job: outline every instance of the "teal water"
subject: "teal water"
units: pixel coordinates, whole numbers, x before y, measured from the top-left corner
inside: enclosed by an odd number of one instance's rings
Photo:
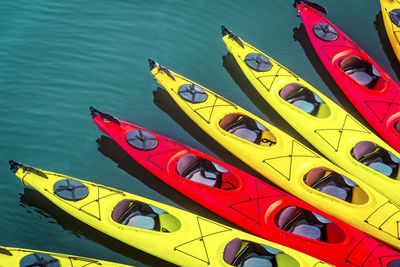
[[[21,184],[8,169],[8,160],[12,159],[33,166],[104,184],[191,211],[221,222],[225,221],[162,183],[127,157],[113,142],[102,137],[100,150],[95,141],[102,135],[89,116],[89,106],[93,106],[103,111],[158,132],[251,172],[251,170],[214,142],[188,120],[162,91],[156,94],[157,86],[148,70],[147,58],[151,57],[163,65],[213,90],[279,127],[295,137],[300,136],[263,102],[242,76],[229,56],[222,60],[227,51],[220,37],[220,25],[224,24],[244,39],[282,63],[333,99],[355,116],[360,118],[317,61],[299,27],[301,20],[297,17],[291,1],[282,0],[228,1],[161,0],[157,1],[113,0],[81,1],[7,0],[2,2],[0,10],[0,177],[0,245],[44,250],[85,256],[140,266],[164,266],[168,264],[150,255],[129,247],[86,226],[64,213],[33,191],[24,189]],[[345,32],[394,78],[398,81],[399,65],[389,47],[382,24],[379,1],[352,0],[319,1],[330,10],[328,17]]]

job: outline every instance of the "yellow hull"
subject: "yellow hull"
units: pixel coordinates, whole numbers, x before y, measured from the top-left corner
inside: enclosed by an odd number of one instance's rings
[[[400,1],[398,0],[380,0],[382,15],[385,27],[389,40],[397,58],[400,60],[400,27],[397,26],[391,21],[389,13],[390,12],[395,9],[400,9]]]
[[[228,150],[268,179],[293,195],[365,232],[399,249],[400,245],[397,221],[400,221],[400,210],[398,206],[393,204],[384,196],[358,178],[347,173],[318,154],[291,137],[265,121],[224,98],[194,82],[159,65],[151,70],[157,82],[164,87],[178,105],[199,127]],[[344,175],[359,185],[359,189],[366,194],[350,203],[316,190],[305,184],[304,177],[310,170],[318,167],[322,167]],[[227,114],[238,113],[249,117],[259,122],[269,130],[265,137],[271,139],[275,138],[275,144],[267,143],[258,145],[229,133],[220,127],[219,123]],[[183,99],[179,94],[179,88],[185,84],[193,84],[202,88],[207,95],[206,101],[199,103],[192,103]]]
[[[48,255],[56,259],[62,267],[70,267],[77,266],[75,267],[88,266],[93,266],[116,267],[127,267],[131,265],[120,264],[106,261],[88,258],[57,253],[40,251],[27,249],[6,247],[0,247],[0,267],[16,267],[20,265],[21,260],[25,257],[35,253],[39,253]],[[38,264],[33,266],[39,266]]]
[[[224,247],[232,240],[236,238],[273,247],[285,253],[276,256],[278,261],[282,262],[283,266],[328,266],[327,264],[302,253],[231,228],[182,210],[126,192],[90,182],[55,173],[24,166],[18,165],[19,169],[14,171],[24,184],[34,188],[59,207],[76,218],[96,229],[125,243],[158,257],[181,266],[229,266],[223,259]],[[112,213],[117,204],[124,199],[146,203],[167,212],[167,214],[160,215],[160,226],[162,231],[149,230],[118,223],[112,219]],[[81,182],[89,190],[85,198],[76,201],[63,199],[55,193],[54,187],[57,182],[65,179],[70,179]],[[297,260],[298,265],[294,264]]]

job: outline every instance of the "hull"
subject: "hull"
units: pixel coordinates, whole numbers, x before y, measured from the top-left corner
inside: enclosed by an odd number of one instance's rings
[[[267,246],[272,250],[278,250],[282,253],[276,256],[276,261],[281,261],[291,267],[295,263],[301,266],[318,266],[325,264],[316,259],[291,249],[231,228],[182,210],[123,191],[56,173],[25,166],[14,162],[10,162],[13,171],[24,184],[37,190],[56,205],[76,218],[96,229],[127,244],[165,260],[181,266],[230,266],[223,260],[224,250],[228,243],[234,239],[238,238],[244,242],[250,242]],[[125,215],[127,211],[132,211],[132,207],[141,208],[130,215],[136,218],[138,210],[143,214],[151,212],[157,214],[154,218],[158,218],[156,223],[149,227],[149,220],[143,220],[144,215],[139,215],[141,222],[136,219],[130,220],[128,224],[116,221],[116,219]],[[126,207],[126,200],[134,204]],[[124,205],[126,209],[120,210]]]
[[[361,210],[364,204],[374,206],[379,209],[379,205],[375,201],[377,200],[368,187],[364,187],[361,180],[360,184],[364,192],[368,192],[368,198],[371,202],[358,205],[341,201],[312,189],[304,183],[303,178],[313,168],[323,167],[341,173],[345,172],[327,161],[289,136],[226,99],[178,74],[156,65],[151,71],[157,82],[165,88],[176,102],[189,117],[214,139],[250,166],[281,187],[304,200],[314,205],[327,213],[338,215],[343,214],[343,210],[349,211],[349,217],[363,211],[368,216],[375,214],[375,210],[367,209]],[[220,122],[228,115],[238,113],[256,120],[270,130],[264,135],[274,142],[257,145],[227,132],[220,127]],[[192,83],[201,88],[207,95],[202,103],[192,103],[183,99],[179,94],[179,88],[188,83]],[[335,253],[324,260],[335,265],[346,265],[346,256],[343,252],[348,250],[341,244],[343,259],[339,259]],[[380,198],[379,202],[383,204],[391,204],[381,194],[375,194]],[[311,248],[311,241],[308,248],[304,247],[306,253],[316,253],[317,248]],[[359,219],[360,225],[366,224],[360,220],[365,215],[360,215]],[[350,242],[347,246],[349,250],[355,243]],[[393,232],[397,224],[393,222]],[[365,227],[372,229],[371,225]],[[283,241],[289,241],[286,237]],[[386,216],[391,217],[392,213]],[[353,179],[357,179],[346,174]],[[395,205],[390,205],[397,209]]]
[[[396,150],[400,153],[400,127],[396,131],[397,124],[400,120],[400,86],[360,48],[354,42],[332,23],[311,7],[300,2],[297,7],[311,42],[320,59],[332,77],[347,97],[366,120],[385,141]],[[360,73],[356,74],[352,71],[348,69],[345,59],[350,59],[349,57],[357,57],[362,64],[367,64],[372,76],[366,76]],[[324,25],[330,25],[331,29],[336,32],[337,36],[335,40],[326,41],[319,38],[314,33],[314,26],[321,23]]]

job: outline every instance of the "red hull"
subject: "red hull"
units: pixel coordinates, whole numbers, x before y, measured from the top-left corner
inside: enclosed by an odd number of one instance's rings
[[[223,217],[254,234],[264,238],[287,246],[338,266],[385,266],[393,260],[400,260],[400,253],[375,239],[335,218],[324,213],[307,204],[248,174],[215,158],[163,136],[125,121],[113,119],[118,123],[110,122],[110,117],[101,113],[96,113],[92,116],[99,129],[108,135],[114,140],[134,159],[160,179],[185,195]],[[276,217],[281,210],[289,206],[294,206],[318,213],[334,223],[330,225],[330,232],[327,236],[327,241],[332,243],[322,242],[290,233],[279,228],[276,224]],[[182,177],[176,171],[178,159],[187,154],[193,154],[200,158],[212,161],[229,171],[227,175],[222,177],[222,187],[231,190],[224,190],[192,181]],[[137,129],[145,130],[152,133],[158,140],[158,144],[153,150],[143,151],[132,147],[126,140],[127,133]]]
[[[301,2],[297,7],[311,42],[316,52],[330,74],[348,98],[367,121],[383,139],[400,153],[400,133],[395,130],[395,124],[400,121],[400,86],[361,49],[346,35],[327,19],[311,7]],[[352,78],[339,66],[343,59],[350,55],[357,56],[373,65],[380,75],[375,84],[369,88],[362,85]],[[332,26],[337,32],[338,36],[336,40],[330,41],[323,41],[314,34],[313,27],[318,23],[326,23]]]

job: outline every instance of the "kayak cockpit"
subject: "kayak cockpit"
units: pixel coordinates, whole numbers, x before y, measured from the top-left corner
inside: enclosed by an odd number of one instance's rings
[[[298,262],[292,257],[286,254],[282,251],[272,247],[265,245],[243,240],[236,238],[228,243],[225,247],[224,251],[223,256],[224,261],[229,265],[245,267],[255,266],[278,267],[282,266],[295,267],[300,266]]]
[[[343,231],[336,225],[328,219],[320,215],[310,211],[300,208],[293,206],[288,206],[279,212],[275,219],[275,222],[278,227],[283,230],[291,233],[297,235],[323,242],[332,243],[339,243],[345,240],[345,235]]]
[[[227,115],[219,122],[219,126],[224,130],[240,138],[255,144],[268,147],[272,146],[276,144],[276,138],[264,125],[248,116],[237,113],[232,113]]]
[[[307,88],[298,83],[290,83],[285,86],[280,90],[279,94],[284,100],[300,109],[305,112],[313,116],[321,118],[327,118],[330,114],[330,110],[328,106],[318,95]]]
[[[355,145],[351,153],[354,158],[368,167],[377,171],[388,177],[395,179],[399,179],[399,166],[400,160],[397,156],[381,147],[370,141],[361,141]]]
[[[239,181],[234,175],[224,168],[216,163],[212,161],[208,160],[204,158],[200,158],[193,154],[185,154],[179,158],[177,162],[176,169],[177,173],[181,176],[192,181],[206,185],[225,190],[230,190],[235,189],[239,187]]]
[[[163,210],[155,206],[135,200],[124,199],[117,204],[114,209],[111,215],[112,219],[116,222],[124,225],[144,229],[163,232],[167,233],[176,231],[180,228],[181,224],[179,220],[174,216]]]
[[[305,184],[316,190],[326,194],[350,203],[355,204],[364,204],[368,202],[368,195],[355,183],[351,180],[345,176],[325,168],[321,167],[311,169],[304,177]]]
[[[360,56],[350,55],[339,61],[339,67],[350,77],[358,83],[363,86],[369,89],[376,89],[378,90],[382,88],[382,86],[379,86],[379,81],[382,80],[380,72],[376,68],[376,67],[367,60],[361,58]]]

